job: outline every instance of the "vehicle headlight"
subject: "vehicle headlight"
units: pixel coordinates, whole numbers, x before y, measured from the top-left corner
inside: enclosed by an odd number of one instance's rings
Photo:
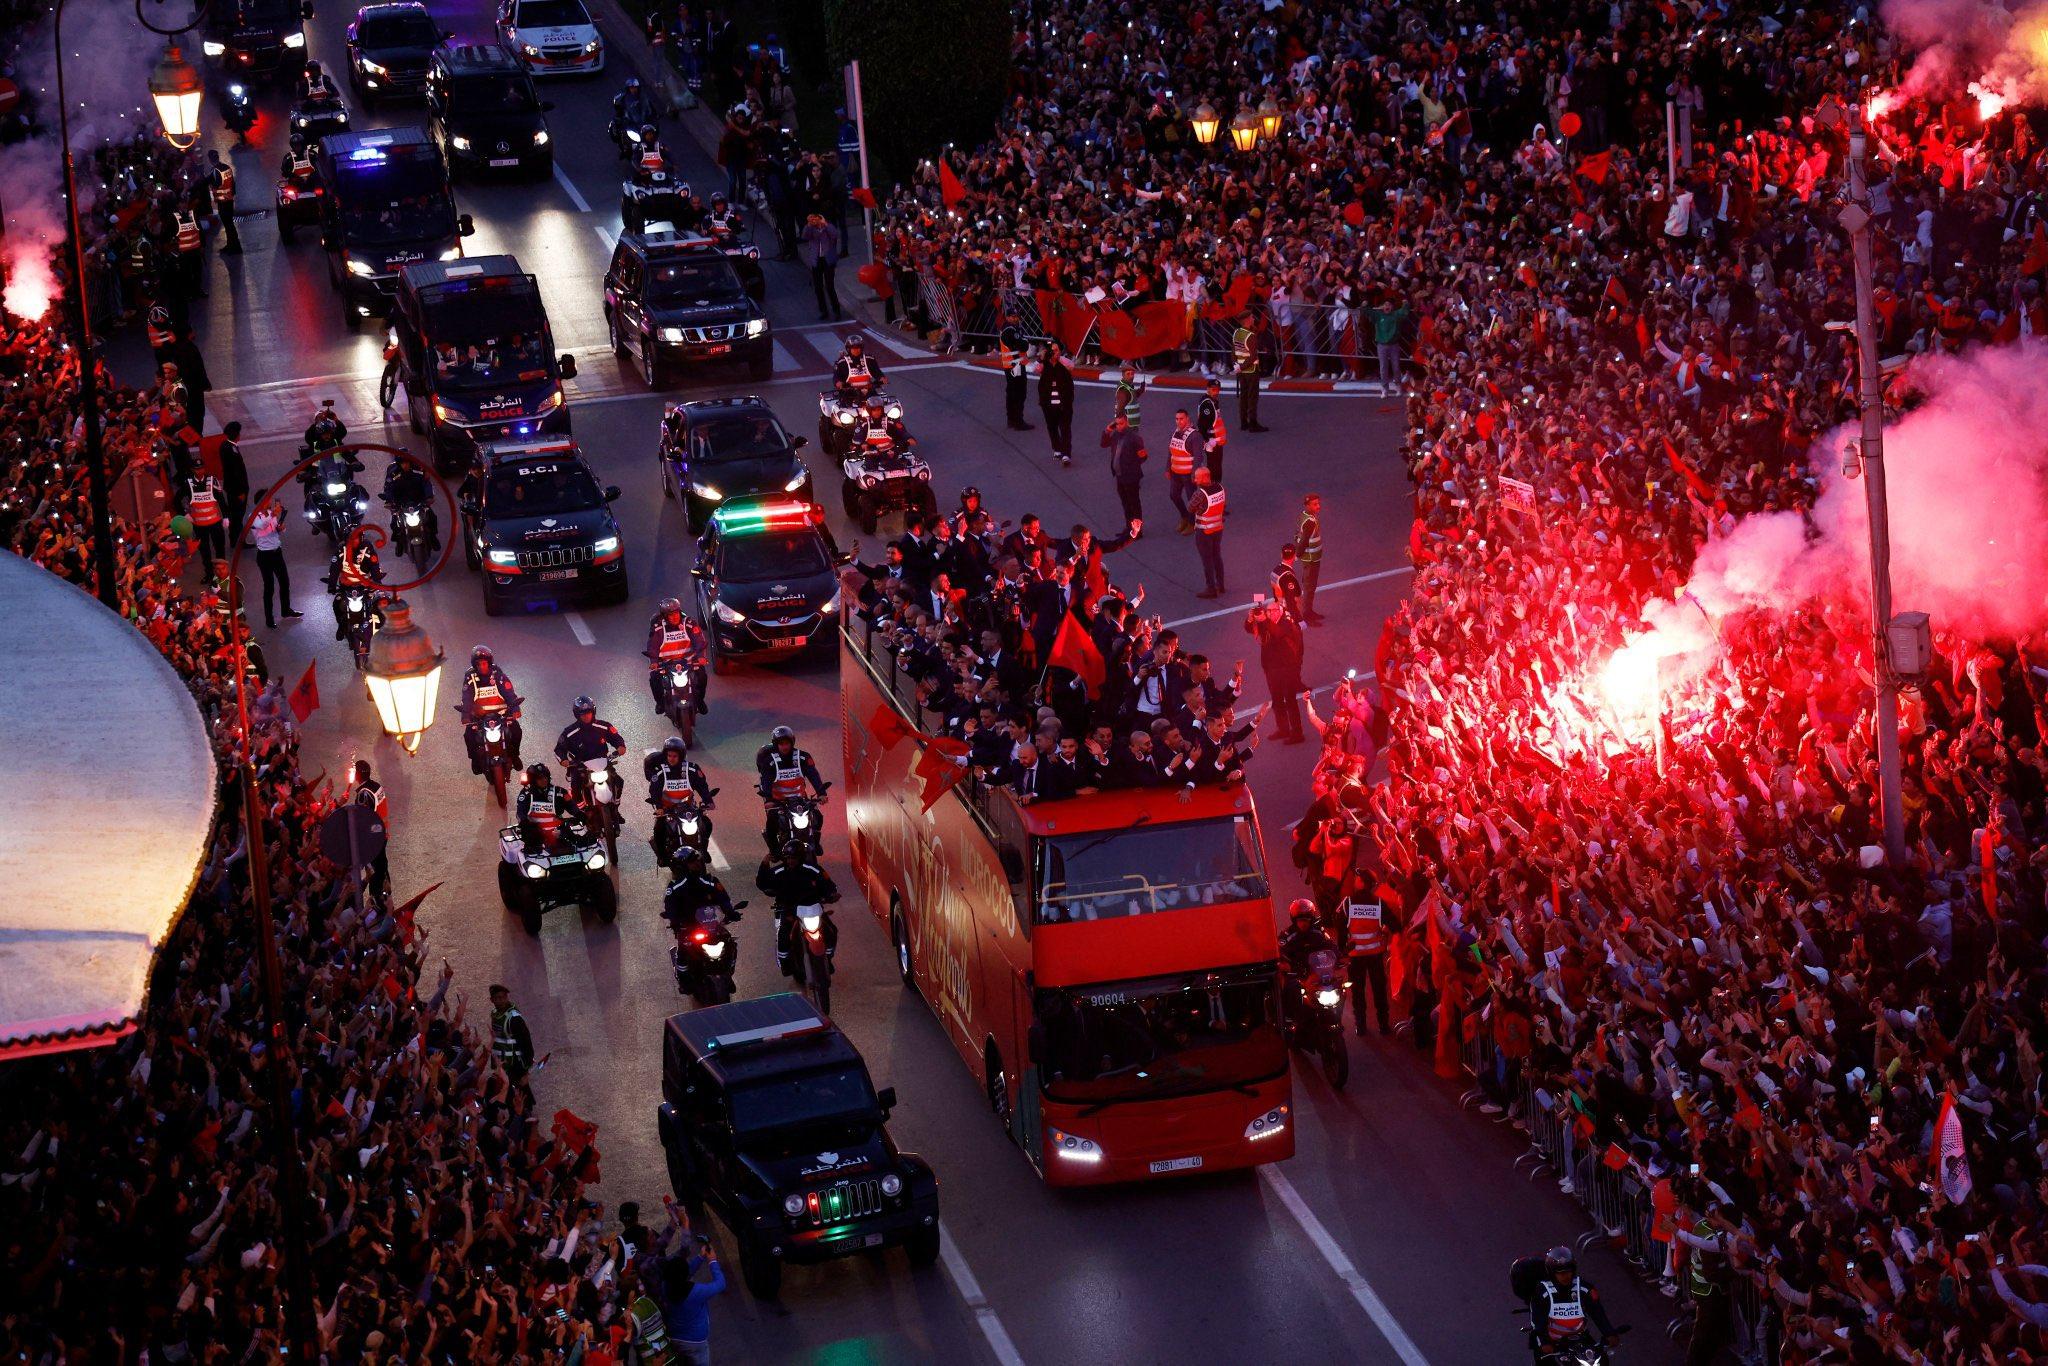
[[[469,151],[472,145],[470,138],[460,135],[453,135],[450,140],[452,147],[458,151]]]
[[[347,607],[350,612],[357,612],[361,610],[363,606],[363,601],[362,596],[353,594],[347,598]]]
[[[433,408],[435,419],[442,422],[450,422],[458,420],[456,413],[438,400],[434,400]]]
[[[360,60],[360,68],[368,74],[379,77],[388,77],[390,73],[384,65],[370,59],[364,58]]]
[[[487,557],[490,563],[507,566],[515,565],[517,561],[517,552],[507,549],[493,549],[488,552]]]
[[[586,858],[587,867],[593,870],[598,870],[606,867],[606,856],[602,850],[592,849]]]
[[[460,244],[445,248],[439,255],[439,260],[444,262],[458,260],[463,253]]]
[[[673,343],[681,343],[684,339],[684,333],[682,327],[660,327],[658,331],[659,339],[664,342]]]
[[[642,141],[640,132],[637,128],[629,127],[626,130],[626,137],[632,143],[637,144]]]
[[[841,426],[852,426],[855,421],[855,415],[850,411],[842,409],[835,414],[835,421]]]
[[[375,267],[363,260],[355,258],[349,258],[346,263],[346,267],[349,273],[357,276],[366,277],[376,274]]]
[[[601,40],[597,39],[593,39],[584,45],[583,51],[586,56],[597,54],[601,49]]]
[[[769,324],[765,318],[755,318],[747,321],[747,336],[752,337],[759,337],[767,332]]]
[[[718,487],[712,484],[693,481],[690,486],[691,492],[696,496],[709,501],[722,501],[724,495]]]
[[[285,36],[282,43],[286,48],[295,49],[303,49],[307,41],[303,32],[295,32]]]
[[[540,401],[536,406],[536,415],[547,413],[562,406],[565,401],[563,392],[558,388]]]
[[[1045,1133],[1052,1150],[1060,1157],[1082,1164],[1095,1164],[1103,1161],[1103,1152],[1095,1141],[1065,1132],[1048,1125]]]
[[[1341,992],[1335,987],[1326,987],[1318,990],[1316,999],[1320,1006],[1329,1007],[1337,1006],[1341,1000]]]
[[[799,917],[803,929],[806,933],[813,934],[818,932],[822,924],[823,917],[819,915],[804,915]]]
[[[228,90],[231,97],[238,99],[245,97],[247,93],[246,88],[239,83],[229,84]]]
[[[330,482],[326,486],[326,491],[329,496],[341,496],[347,492],[347,484]]]
[[[523,864],[523,874],[529,878],[536,879],[544,878],[547,874],[547,866],[541,863],[530,861]]]
[[[502,727],[495,725],[491,725],[484,728],[484,736],[487,743],[497,744],[501,739],[503,734]]]
[[[226,53],[226,45],[215,41],[207,40],[202,42],[202,52],[209,57],[220,57]]]
[[[530,44],[523,44],[522,48],[524,55],[531,59],[539,59],[542,55],[541,50],[536,45]]]
[[[820,609],[821,613],[828,614],[836,613],[842,607],[843,589],[836,589],[829,600]]]
[[[805,1202],[802,1196],[798,1194],[789,1194],[782,1203],[785,1214],[792,1217],[800,1216],[805,1208]]]
[[[800,811],[792,814],[791,819],[792,828],[800,830],[808,828],[810,817],[808,813]]]
[[[352,502],[357,512],[363,512],[367,510],[368,504],[366,498],[357,498]]]
[[[747,619],[745,614],[721,601],[714,604],[714,612],[718,619],[733,625],[743,624]]]
[[[550,141],[550,136],[547,130],[543,129],[536,132],[533,139],[533,145],[537,147],[547,145]]]
[[[794,492],[801,488],[808,477],[807,473],[800,472],[789,479],[785,485],[785,492]]]
[[[903,1185],[900,1177],[892,1173],[883,1177],[881,1183],[882,1192],[887,1196],[894,1197],[901,1193]]]
[[[599,556],[609,555],[617,551],[620,545],[620,538],[614,535],[599,538],[593,543],[592,550],[594,555]]]
[[[1257,1140],[1271,1137],[1286,1131],[1289,1117],[1289,1107],[1283,1105],[1274,1108],[1253,1119],[1244,1130],[1244,1137],[1248,1140]]]
[[[903,416],[903,410],[900,404],[892,403],[886,407],[885,412],[886,417],[891,420],[901,420]]]
[[[421,523],[421,514],[417,511],[408,511],[405,515],[405,522],[407,526],[417,527]]]
[[[726,945],[721,941],[708,942],[703,946],[706,956],[715,961],[721,959]]]
[[[876,486],[879,482],[878,476],[864,473],[860,477],[858,482],[863,489],[870,489]]]

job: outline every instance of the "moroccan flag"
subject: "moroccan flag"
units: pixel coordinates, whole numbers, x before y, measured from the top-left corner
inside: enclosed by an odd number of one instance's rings
[[[1354,200],[1345,204],[1341,212],[1343,220],[1354,228],[1363,226],[1365,219],[1364,207],[1361,201]]]
[[[876,197],[870,188],[862,186],[853,188],[850,192],[850,197],[855,204],[864,209],[873,210],[879,206]]]
[[[1639,353],[1646,355],[1650,351],[1651,339],[1649,330],[1645,318],[1638,317],[1635,324],[1635,336],[1637,341]]]
[[[2048,268],[2048,227],[2037,220],[2028,249],[2021,264],[2022,275],[2031,275]]]
[[[1202,305],[1201,316],[1208,320],[1225,320],[1234,318],[1243,313],[1250,303],[1254,287],[1251,275],[1240,271],[1225,290],[1220,302]]]
[[[1417,517],[1412,524],[1409,545],[1412,562],[1418,567],[1435,561],[1436,555],[1428,546],[1426,538],[1427,531],[1424,519]]]
[[[1619,1171],[1624,1170],[1631,1164],[1630,1154],[1617,1143],[1610,1143],[1602,1156],[1602,1164],[1610,1170]]]
[[[1608,276],[1603,293],[1603,300],[1611,302],[1619,307],[1626,307],[1630,302],[1626,288],[1618,276]]]
[[[1736,1102],[1733,1119],[1738,1126],[1754,1131],[1762,1128],[1763,1114],[1744,1087],[1737,1083],[1735,1087]]]
[[[1098,694],[1106,678],[1106,665],[1100,650],[1079,617],[1070,611],[1063,617],[1048,658],[1048,664],[1069,670],[1081,678],[1091,697]]]
[[[426,898],[443,883],[436,882],[401,905],[392,914],[405,943],[411,943],[415,935],[414,924],[417,910]]]
[[[316,662],[310,662],[304,675],[288,696],[288,703],[296,719],[302,723],[319,707],[320,702],[317,685]]]
[[[968,191],[947,162],[942,159],[938,163],[938,169],[942,200],[949,210],[968,198]]]
[[[868,722],[868,728],[881,742],[885,750],[891,750],[902,740],[917,734],[886,703],[877,705]]]
[[[914,771],[921,783],[923,794],[922,809],[927,811],[949,790],[968,775],[967,757],[970,747],[966,741],[948,736],[936,736],[928,740],[914,767]]]
[[[1612,149],[1594,155],[1585,157],[1580,160],[1576,172],[1596,184],[1604,184],[1611,168]]]
[[[1703,500],[1711,500],[1713,492],[1692,465],[1685,460],[1667,436],[1663,443],[1670,462],[1696,496]]]
[[[1110,308],[1097,311],[1098,343],[1104,353],[1122,359],[1137,359],[1176,349],[1186,341],[1186,310],[1183,304],[1173,301],[1160,301],[1141,304],[1129,310]]]
[[[1047,335],[1060,346],[1063,352],[1071,354],[1077,351],[1097,321],[1094,311],[1079,297],[1067,291],[1040,288],[1034,291],[1041,318],[1045,326]]]
[[[1934,1133],[1933,1150],[1930,1156],[1936,1177],[1948,1198],[1954,1202],[1960,1202],[1968,1197],[1973,1187],[1961,1121],[1951,1095],[1945,1091]]]

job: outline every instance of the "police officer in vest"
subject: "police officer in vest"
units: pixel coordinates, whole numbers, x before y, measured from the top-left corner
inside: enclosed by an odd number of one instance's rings
[[[1688,1208],[1680,1211],[1675,1231],[1675,1240],[1686,1248],[1683,1291],[1695,1310],[1685,1358],[1685,1366],[1713,1366],[1733,1337],[1732,1307],[1728,1284],[1726,1235],[1717,1231],[1703,1210],[1716,1199],[1703,1182],[1690,1178],[1681,1189],[1681,1198]]]
[[[169,308],[159,303],[149,309],[146,321],[146,336],[152,351],[153,361],[160,370],[166,364],[175,364],[176,357],[174,351],[177,336]]]
[[[648,755],[645,765],[648,781],[646,801],[654,810],[654,823],[650,843],[659,864],[668,866],[672,852],[666,816],[672,811],[686,811],[691,808],[707,813],[715,804],[712,790],[702,769],[687,757],[687,745],[680,736],[669,736],[659,752]]]
[[[834,387],[840,399],[847,402],[859,402],[869,394],[880,390],[885,380],[880,364],[865,352],[864,343],[858,332],[849,336],[834,366]]]
[[[1319,579],[1322,554],[1322,537],[1320,521],[1321,501],[1319,494],[1309,493],[1304,498],[1302,515],[1294,545],[1297,571],[1301,587],[1301,603],[1303,620],[1310,625],[1321,625],[1325,618],[1314,610],[1315,593]]]
[[[537,763],[526,769],[525,781],[515,806],[516,820],[519,831],[528,848],[535,849],[553,843],[567,824],[586,824],[586,816],[567,791],[553,784],[551,771],[545,764]]]
[[[1170,500],[1180,515],[1179,534],[1190,534],[1195,528],[1188,501],[1194,489],[1194,471],[1202,456],[1202,439],[1184,407],[1175,410],[1175,427],[1169,438],[1169,458],[1168,465]]]
[[[388,858],[389,820],[385,789],[374,779],[370,763],[366,760],[356,760],[352,772],[353,780],[345,801],[375,812],[386,833],[386,842],[371,862],[371,875],[367,888],[373,896],[388,902],[390,878]]]
[[[508,676],[495,665],[493,651],[480,643],[472,650],[472,663],[461,684],[461,699],[456,706],[465,724],[465,737],[474,773],[483,773],[481,725],[487,718],[500,718],[504,726],[504,737],[510,766],[516,770],[520,763],[522,728],[518,720],[522,701]]]
[[[500,983],[490,986],[492,1051],[509,1078],[515,1083],[523,1086],[533,1064],[534,1047],[530,1031],[521,1013],[512,1003],[509,989]]]
[[[1006,426],[1013,431],[1032,431],[1035,427],[1024,420],[1024,406],[1028,392],[1028,353],[1023,336],[1013,319],[1006,319],[998,335],[999,360],[1005,379]]]
[[[757,752],[757,790],[767,808],[810,795],[823,802],[828,785],[822,778],[811,755],[797,746],[794,728],[781,724],[774,728],[769,742]],[[764,827],[763,839],[772,845],[773,825]]]
[[[1201,438],[1205,462],[1213,479],[1220,484],[1223,479],[1223,452],[1228,439],[1221,415],[1221,381],[1212,377],[1206,381],[1204,398],[1199,403],[1195,419],[1195,426]]]
[[[1120,376],[1114,395],[1113,416],[1125,416],[1133,430],[1141,430],[1141,401],[1146,385],[1138,379],[1135,365],[1126,360],[1121,367]]]
[[[209,164],[204,174],[204,179],[211,197],[213,210],[220,224],[223,236],[222,254],[239,254],[242,250],[235,218],[235,181],[233,168],[222,157],[218,149],[208,149]]]
[[[1190,511],[1195,524],[1194,538],[1206,585],[1196,596],[1202,599],[1215,599],[1227,593],[1221,551],[1221,543],[1226,511],[1226,491],[1205,466],[1194,471],[1195,492],[1190,500]]]
[[[1271,346],[1270,318],[1263,310],[1257,310],[1246,323],[1239,326],[1233,334],[1233,368],[1237,378],[1240,409],[1240,425],[1247,433],[1268,431],[1258,420],[1259,389]]]
[[[226,500],[218,480],[203,467],[195,467],[183,480],[182,509],[193,526],[206,576],[210,579],[216,575],[216,564],[219,560],[223,569],[227,553],[225,520]]]
[[[173,210],[173,220],[177,278],[180,292],[186,299],[206,297],[206,291],[203,287],[203,240],[197,210],[189,203]]]
[[[650,625],[648,645],[643,652],[650,661],[649,683],[657,714],[662,710],[666,689],[665,670],[679,660],[687,667],[693,692],[695,711],[700,715],[709,712],[705,696],[705,636],[700,626],[684,613],[680,599],[663,598]]]
[[[1366,1034],[1366,998],[1369,986],[1374,1001],[1376,1021],[1381,1035],[1390,1034],[1387,966],[1388,944],[1385,903],[1383,893],[1371,900],[1348,899],[1342,904],[1340,912],[1345,927],[1349,982],[1355,1033],[1362,1037]]]
[[[1617,1335],[1595,1290],[1579,1276],[1575,1255],[1569,1247],[1556,1246],[1544,1255],[1543,1279],[1537,1283],[1528,1302],[1530,1321],[1530,1345],[1538,1363],[1555,1360],[1558,1345],[1584,1334],[1589,1320],[1598,1330],[1599,1340],[1603,1342]]]

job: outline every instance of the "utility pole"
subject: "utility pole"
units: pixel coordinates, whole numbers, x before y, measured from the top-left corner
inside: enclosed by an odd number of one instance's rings
[[[873,183],[870,176],[867,134],[861,78],[860,63],[857,59],[848,64],[847,75],[859,146],[858,157],[861,185],[873,196]],[[867,244],[868,264],[873,265],[875,260],[874,231],[874,210],[863,207],[864,236]]]
[[[1888,629],[1892,614],[1888,513],[1883,446],[1883,408],[1876,314],[1873,297],[1872,215],[1865,166],[1867,136],[1860,110],[1849,111],[1848,201],[1837,219],[1850,235],[1853,252],[1859,353],[1861,434],[1860,453],[1867,500],[1870,542],[1872,631],[1875,704],[1875,739],[1879,758],[1880,795],[1887,854],[1894,868],[1903,866],[1906,854],[1902,801],[1901,757],[1898,736],[1898,678],[1891,662]]]

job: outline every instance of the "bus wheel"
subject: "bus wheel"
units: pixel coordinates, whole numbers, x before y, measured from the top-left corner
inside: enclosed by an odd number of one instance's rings
[[[907,928],[899,912],[892,910],[891,919],[891,937],[895,950],[900,979],[905,987],[915,994],[916,987],[910,949],[907,940]]]
[[[998,1119],[1007,1135],[1012,1130],[1012,1107],[1007,1084],[1007,1075],[1003,1068],[999,1055],[992,1044],[987,1049],[985,1064],[988,1096],[992,1111]]]

